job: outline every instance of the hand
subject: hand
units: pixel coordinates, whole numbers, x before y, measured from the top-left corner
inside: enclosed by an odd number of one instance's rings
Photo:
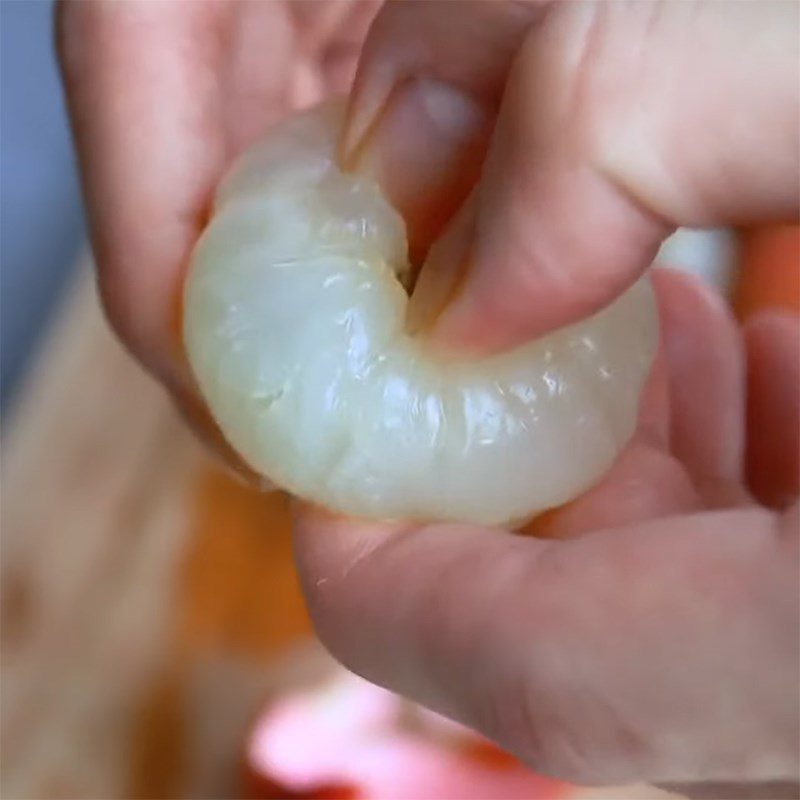
[[[388,3],[378,15],[362,52],[342,144],[344,160],[374,169],[410,224],[412,242],[420,253],[436,238],[412,298],[418,317],[442,343],[478,351],[493,351],[511,347],[598,309],[632,283],[651,262],[663,238],[676,226],[707,227],[797,218],[800,163],[800,94],[796,78],[800,52],[800,6],[792,2],[541,2]]]
[[[534,522],[536,531],[570,539],[551,542],[461,526],[362,525],[307,511],[301,517],[296,546],[312,610],[328,646],[355,670],[485,731],[542,771],[579,781],[749,781],[794,777],[797,736],[797,510],[780,513],[753,504],[742,485],[744,438],[743,345],[725,309],[688,278],[659,276],[666,350],[649,390],[637,437],[604,482],[581,499]],[[480,351],[506,347],[592,310],[633,280],[672,225],[728,223],[797,213],[797,6],[774,4],[541,4],[394,4],[383,11],[365,49],[342,146],[343,159],[374,170],[409,221],[415,253],[428,256],[413,298],[419,324],[433,326],[433,337]],[[60,7],[59,43],[108,318],[134,353],[200,416],[176,331],[182,270],[204,221],[215,182],[231,157],[285,110],[317,98],[336,77],[325,65],[340,52],[351,62],[371,8],[268,3],[114,4],[74,3]],[[797,492],[797,321],[775,317],[755,320],[745,332],[750,386],[748,446],[778,503]]]
[[[765,782],[798,779],[798,508],[790,505],[798,494],[800,328],[796,317],[765,314],[740,331],[721,301],[688,277],[656,273],[663,328],[663,352],[648,389],[637,436],[602,483],[579,499],[534,521],[528,531],[557,539],[549,542],[465,525],[358,524],[311,509],[299,510],[296,548],[307,596],[320,635],[335,655],[356,672],[479,729],[541,772],[581,783],[661,782],[696,796],[747,793],[773,797],[796,788]],[[774,4],[416,4],[385,6],[365,43],[342,146],[343,158],[375,172],[409,222],[416,253],[428,253],[413,298],[419,319],[444,343],[484,351],[506,347],[589,312],[628,285],[649,263],[662,237],[675,225],[727,224],[798,214],[797,6]],[[745,471],[759,491],[758,504],[745,487]],[[468,168],[484,151],[488,153],[482,172]]]
[[[358,523],[305,508],[298,515],[296,550],[309,606],[322,642],[350,669],[481,731],[542,773],[583,784],[661,783],[693,796],[794,796],[795,788],[774,783],[734,794],[734,785],[797,778],[799,642],[798,507],[780,513],[755,503],[743,486],[744,452],[769,472],[772,498],[796,497],[800,394],[800,324],[796,318],[769,313],[754,319],[741,334],[723,303],[693,278],[666,271],[655,274],[663,324],[664,361],[652,376],[636,437],[602,483],[574,502],[537,519],[527,531],[557,538],[549,541],[471,526]],[[745,449],[745,352],[750,414]]]
[[[205,0],[186,2],[62,2],[57,9],[57,41],[80,165],[101,293],[110,322],[133,354],[171,390],[201,435],[215,437],[215,429],[197,396],[184,358],[180,332],[180,298],[187,259],[205,223],[215,185],[231,160],[275,121],[291,111],[349,86],[362,40],[377,4],[373,2],[236,2]],[[218,435],[215,444],[225,447]]]

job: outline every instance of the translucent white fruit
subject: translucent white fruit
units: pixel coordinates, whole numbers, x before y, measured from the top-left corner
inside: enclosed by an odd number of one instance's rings
[[[190,361],[204,397],[229,442],[255,470],[295,494],[341,512],[370,517],[459,520],[490,524],[522,519],[573,498],[602,476],[633,432],[640,391],[648,373],[657,340],[657,319],[649,279],[644,279],[596,316],[504,355],[473,361],[444,359],[404,329],[407,294],[398,278],[407,268],[404,224],[369,178],[340,172],[333,158],[341,111],[331,107],[301,115],[277,128],[241,158],[219,188],[212,220],[195,249],[186,289],[184,335]]]

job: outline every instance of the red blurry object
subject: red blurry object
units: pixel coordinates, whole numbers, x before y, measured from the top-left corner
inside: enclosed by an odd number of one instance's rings
[[[286,786],[274,782],[270,778],[251,769],[248,764],[245,771],[244,784],[244,795],[247,800],[360,800],[360,796],[356,787],[343,785],[338,786],[334,785],[311,787],[304,791],[297,792]]]
[[[555,800],[568,797],[573,790],[570,785],[536,775],[512,757],[459,725],[409,703],[350,674],[343,673],[325,685],[303,694],[290,695],[274,704],[257,723],[247,744],[245,786],[249,800],[333,798],[365,800],[479,800],[529,798]]]

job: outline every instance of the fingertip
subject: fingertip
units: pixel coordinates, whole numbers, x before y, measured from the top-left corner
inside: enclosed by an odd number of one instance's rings
[[[301,579],[312,611],[330,611],[329,600],[329,591],[339,585],[359,562],[368,557],[374,550],[410,529],[409,523],[390,521],[376,521],[354,518],[299,498],[292,498],[291,506],[295,555]]]
[[[589,534],[594,531],[632,525],[671,515],[696,511],[701,507],[700,499],[688,476],[679,463],[664,450],[639,441],[633,441],[624,451],[600,482],[578,498],[562,506],[539,515],[525,528],[525,532],[537,537],[556,539],[569,539]]]
[[[347,168],[369,175],[376,180],[385,196],[406,224],[410,261],[417,266],[423,261],[431,244],[455,214],[477,181],[491,124],[490,112],[476,99],[448,84],[428,78],[412,78],[396,84],[377,113],[368,122],[356,123],[365,132],[357,146],[346,153]]]
[[[340,145],[340,153],[346,165],[352,159],[372,128],[395,87],[412,78],[423,77],[468,89],[472,96],[480,98],[496,109],[509,64],[526,30],[543,12],[544,4],[469,3],[465,4],[437,3],[385,3],[375,16],[362,49]]]
[[[684,464],[698,485],[709,488],[707,500],[715,504],[714,497],[727,498],[730,492],[718,492],[720,487],[739,486],[742,475],[744,439],[744,359],[741,336],[731,309],[718,292],[694,276],[669,269],[653,269],[662,325],[662,336],[669,376],[670,398],[670,448]]]
[[[590,169],[574,169],[565,164],[549,163],[546,156],[536,168],[526,163],[532,154],[524,152],[496,157],[504,138],[495,134],[478,190],[479,202],[469,269],[454,296],[439,318],[434,333],[437,339],[474,354],[489,355],[510,349],[597,312],[629,288],[649,266],[670,226],[637,206]]]

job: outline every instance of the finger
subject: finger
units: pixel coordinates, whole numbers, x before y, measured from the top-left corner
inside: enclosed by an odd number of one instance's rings
[[[279,110],[291,33],[283,6],[276,4],[232,4],[94,3],[61,3],[57,8],[57,35],[62,70],[81,171],[101,294],[111,326],[141,363],[164,382],[190,426],[239,474],[252,475],[230,448],[199,397],[184,356],[181,331],[181,297],[184,272],[194,243],[206,222],[213,186],[230,157]]]
[[[422,77],[398,86],[393,95],[391,106],[378,121],[373,136],[382,143],[380,151],[371,148],[359,153],[352,163],[360,171],[374,176],[406,222],[410,259],[419,266],[431,244],[462,203],[477,179],[488,135],[489,113],[483,105],[452,90],[445,84]],[[425,148],[417,146],[424,139]]]
[[[318,65],[312,61],[298,57],[295,62],[289,82],[288,95],[293,109],[304,109],[309,108],[321,102],[325,92],[325,84]]]
[[[653,270],[653,278],[660,311],[663,345],[640,402],[640,416],[635,438],[596,487],[566,505],[538,516],[523,531],[546,538],[568,538],[606,527],[620,526],[699,509],[743,504],[749,499],[741,484],[744,429],[744,383],[741,339],[730,312],[715,294],[698,281],[671,270]]]
[[[532,27],[511,68],[481,185],[481,201],[470,264],[461,292],[439,320],[439,337],[484,351],[508,347],[598,309],[627,286],[651,261],[661,240],[673,225],[705,226],[758,217],[796,214],[798,199],[798,86],[792,75],[798,56],[798,7],[786,5],[665,4],[570,3],[554,6],[540,25]],[[763,49],[754,43],[753,29],[763,31]]]
[[[375,18],[363,48],[342,140],[342,155],[346,161],[351,160],[368,139],[370,133],[385,110],[395,88],[414,78],[425,78],[449,85],[476,101],[497,109],[508,69],[528,27],[543,15],[547,3],[498,3],[467,0],[455,6],[444,0],[416,3],[386,3]]]
[[[745,329],[748,374],[747,431],[747,482],[760,500],[773,507],[782,508],[795,500],[800,492],[800,319],[791,313],[761,312],[750,320]]]
[[[759,779],[785,777],[795,768],[797,684],[797,559],[788,558],[771,514],[753,509],[657,520],[627,529],[613,529],[564,542],[545,542],[475,527],[444,525],[415,528],[400,525],[360,524],[308,511],[298,519],[296,545],[302,579],[317,630],[333,654],[358,673],[480,730],[544,774],[588,784],[629,782],[637,780]],[[759,741],[760,759],[754,756],[752,741]]]
[[[782,781],[744,782],[737,783],[725,782],[713,782],[686,784],[673,784],[660,787],[693,800],[719,800],[723,798],[727,800],[795,800],[800,794],[800,786],[796,780]]]
[[[345,19],[353,15],[353,8],[359,6],[358,2],[354,4],[348,0],[340,0],[336,2],[329,2],[325,0],[306,0],[306,2],[288,4],[289,12],[292,16],[298,29],[298,43],[303,53],[308,56],[315,57],[324,49],[330,39],[337,33]]]
[[[256,486],[264,490],[270,490],[275,488],[271,481],[255,472],[242,458],[226,439],[198,392],[175,387],[170,394],[182,418],[197,437],[229,472],[232,476],[241,480],[252,486]]]
[[[712,506],[726,505],[743,500],[742,481],[744,442],[744,357],[741,336],[730,309],[714,290],[691,276],[671,270],[653,270],[653,279],[657,286],[664,345],[669,376],[671,450],[684,465],[708,504]]]
[[[571,538],[609,527],[635,524],[669,515],[699,510],[702,506],[700,498],[685,470],[678,460],[665,451],[641,441],[634,441],[625,449],[612,467],[599,483],[574,501],[540,515],[526,525],[522,532],[542,538],[555,539]]]
[[[798,89],[794,79],[799,11],[795,4],[633,4],[568,3],[539,6],[523,24],[524,41],[510,37],[505,61],[495,58],[489,86],[466,71],[437,65],[450,51],[408,47],[406,56],[395,55],[409,39],[415,3],[404,19],[385,17],[392,31],[374,37],[360,68],[346,142],[360,141],[380,104],[386,102],[399,79],[431,74],[472,98],[494,97],[498,79],[504,82],[504,96],[481,177],[478,214],[470,239],[467,275],[438,322],[435,334],[440,340],[482,352],[507,348],[594,311],[630,284],[652,259],[661,240],[674,224],[705,225],[797,213]],[[472,45],[481,38],[470,26],[471,8],[444,4],[435,22],[438,27],[473,30]],[[420,14],[419,29],[433,24]]]
[[[662,350],[657,355],[650,375],[641,397],[637,429],[631,442],[626,446],[613,465],[597,484],[575,500],[539,515],[524,527],[521,532],[543,538],[570,538],[605,528],[623,526],[665,516],[699,510],[703,505],[685,468],[669,451],[669,402],[666,365]]]
[[[322,51],[322,66],[328,89],[331,93],[344,94],[351,89],[355,75],[359,55],[368,30],[381,4],[372,0],[357,0],[352,6],[349,13]]]
[[[449,2],[425,2],[417,3],[387,3],[378,14],[370,30],[361,55],[340,149],[345,164],[375,174],[392,203],[404,215],[411,241],[412,258],[418,261],[477,179],[508,67],[531,21],[542,14],[542,4],[471,2],[458,3],[458,14]]]
[[[100,288],[110,322],[125,343],[149,370],[171,385],[190,391],[191,383],[183,356],[180,331],[180,298],[183,276],[193,246],[205,223],[215,183],[229,159],[279,112],[291,41],[291,29],[282,4],[262,3],[249,4],[91,3],[74,2],[58,6],[57,36],[69,110],[78,154]]]

